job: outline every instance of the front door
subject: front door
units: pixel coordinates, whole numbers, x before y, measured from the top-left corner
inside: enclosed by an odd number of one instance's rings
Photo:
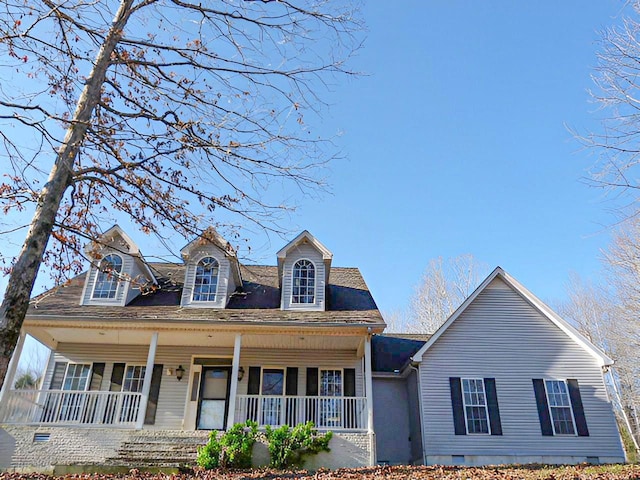
[[[199,398],[200,398],[197,423],[197,428],[204,430],[224,430],[226,427],[226,423],[230,382],[229,382],[231,370],[229,367],[203,367]]]

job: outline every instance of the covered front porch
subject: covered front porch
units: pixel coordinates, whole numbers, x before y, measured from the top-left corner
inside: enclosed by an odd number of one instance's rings
[[[166,326],[161,329],[115,322],[97,325],[62,325],[57,321],[51,325],[44,323],[25,325],[0,398],[0,423],[13,425],[80,426],[127,429],[222,430],[236,423],[251,420],[262,426],[292,425],[312,421],[320,430],[373,433],[371,391],[370,333],[363,327],[307,328],[226,328]],[[17,364],[26,332],[53,349],[42,386],[37,391],[8,388],[14,384]]]

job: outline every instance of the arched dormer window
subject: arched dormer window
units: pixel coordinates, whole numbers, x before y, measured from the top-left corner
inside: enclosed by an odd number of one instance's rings
[[[115,298],[123,266],[123,261],[121,257],[114,254],[110,254],[103,258],[99,265],[92,298],[97,299],[111,299]]]
[[[196,269],[193,293],[192,300],[195,302],[214,302],[216,299],[216,294],[218,281],[219,267],[218,261],[212,257],[204,257],[197,264]]]
[[[293,267],[292,304],[311,304],[315,303],[315,266],[310,260],[303,259],[296,262]]]

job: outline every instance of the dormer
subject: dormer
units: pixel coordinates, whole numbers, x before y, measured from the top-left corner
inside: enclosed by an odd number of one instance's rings
[[[333,254],[313,236],[306,229],[277,253],[279,282],[281,293],[281,310],[299,310],[322,311],[326,309],[326,293]]]
[[[211,226],[205,231],[201,237],[192,241],[180,251],[186,267],[181,303],[182,307],[216,308],[223,309],[237,287],[242,285],[239,263],[235,251],[229,243],[214,230]]]
[[[146,288],[157,283],[153,274],[144,260],[137,246],[133,241],[119,226],[115,225],[106,232],[95,242],[85,247],[85,253],[90,260],[91,266],[87,274],[81,301],[81,305],[94,305],[125,306]]]

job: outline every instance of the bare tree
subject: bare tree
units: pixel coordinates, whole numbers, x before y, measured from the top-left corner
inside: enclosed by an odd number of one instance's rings
[[[4,378],[42,261],[56,269],[58,281],[82,268],[80,244],[98,238],[101,225],[115,213],[124,213],[145,232],[159,234],[171,229],[189,238],[211,225],[230,227],[243,222],[278,230],[278,212],[284,211],[281,195],[264,194],[271,185],[290,184],[305,193],[323,184],[317,170],[331,157],[326,144],[310,131],[305,118],[322,105],[320,95],[334,74],[348,73],[343,62],[358,45],[353,34],[360,27],[352,10],[344,4],[329,5],[327,1],[259,1],[121,0],[117,2],[68,2],[8,0],[0,6],[0,122],[0,162],[4,167],[0,196],[4,213],[25,210],[33,215],[22,250],[6,271],[11,274],[0,311],[0,378]]]
[[[478,286],[488,270],[487,266],[476,261],[473,255],[467,254],[446,260],[440,257],[430,261],[422,277],[421,283],[417,286],[409,308],[409,319],[407,326],[408,331],[423,333],[431,333],[438,329],[448,318]]]

